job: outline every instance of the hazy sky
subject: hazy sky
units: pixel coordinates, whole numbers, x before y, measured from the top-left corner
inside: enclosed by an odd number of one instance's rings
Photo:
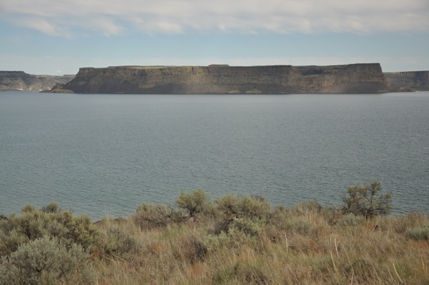
[[[216,63],[235,65],[270,65],[281,64],[304,65],[324,65],[363,62],[380,62],[384,71],[429,70],[429,0],[119,0],[0,0],[0,70],[21,70],[34,74],[75,74],[79,68],[88,66],[101,67],[117,65],[206,65]]]

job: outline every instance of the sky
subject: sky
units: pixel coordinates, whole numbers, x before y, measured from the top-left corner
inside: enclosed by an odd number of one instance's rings
[[[267,65],[325,65],[379,62],[385,72],[429,70],[429,0],[119,0],[0,0],[0,70],[21,70],[31,74],[49,74],[53,75],[76,74],[80,67],[100,67],[124,65],[194,65],[227,64],[236,66]]]

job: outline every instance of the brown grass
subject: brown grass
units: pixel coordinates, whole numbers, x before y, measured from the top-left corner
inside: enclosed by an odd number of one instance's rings
[[[429,241],[422,235],[412,234],[415,229],[425,230],[429,225],[429,216],[416,213],[399,216],[376,217],[367,219],[351,214],[345,215],[335,207],[322,207],[314,202],[302,203],[291,209],[272,207],[262,197],[229,197],[202,204],[201,210],[192,216],[179,209],[152,206],[140,207],[136,215],[123,219],[105,218],[95,224],[102,237],[101,246],[92,249],[90,261],[94,268],[96,283],[100,285],[153,284],[321,284],[429,284]]]
[[[336,221],[332,222],[332,217],[322,213],[321,209],[302,212],[298,206],[294,209],[284,209],[283,221],[278,215],[273,223],[268,219],[260,223],[261,232],[254,236],[232,231],[226,234],[214,235],[214,229],[222,215],[206,215],[202,213],[190,221],[173,224],[163,227],[141,230],[136,226],[132,216],[118,225],[107,219],[98,225],[101,231],[106,231],[113,226],[121,228],[138,241],[143,250],[126,260],[101,258],[95,261],[97,273],[98,284],[336,284],[429,284],[429,242],[425,240],[414,240],[406,237],[405,233],[407,229],[429,225],[429,217],[419,214],[410,214],[401,216],[377,217],[371,220],[359,219],[357,225],[345,225],[338,222],[344,216],[335,212]]]

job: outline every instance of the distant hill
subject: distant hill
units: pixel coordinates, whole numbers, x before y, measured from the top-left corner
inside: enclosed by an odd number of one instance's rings
[[[59,83],[64,84],[68,82],[73,79],[75,75],[54,76],[46,75],[34,75],[28,74],[22,71],[0,71],[0,91],[36,91],[49,90]]]
[[[251,94],[255,93],[266,94],[339,93],[371,93],[388,92],[391,88],[382,71],[380,64],[376,63],[362,64],[337,65],[329,66],[292,66],[288,65],[266,66],[236,66],[220,65],[198,66],[121,66],[102,68],[81,68],[75,78],[66,84],[58,84],[49,92],[100,93],[164,94]]]

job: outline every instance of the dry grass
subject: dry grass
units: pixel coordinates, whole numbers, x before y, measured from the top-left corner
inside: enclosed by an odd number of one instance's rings
[[[127,284],[429,284],[429,242],[423,233],[429,226],[429,216],[415,213],[401,216],[376,217],[368,220],[351,214],[345,215],[335,208],[323,207],[314,202],[303,203],[291,209],[273,208],[261,197],[228,197],[204,204],[199,213],[191,217],[179,209],[167,210],[150,206],[140,209],[136,215],[125,219],[106,218],[96,224],[102,238],[102,246],[92,250],[91,263],[94,268],[96,283],[100,285]]]
[[[346,217],[346,222],[341,222],[344,216],[335,212],[335,221],[320,209],[301,210],[301,205],[293,209],[283,209],[283,213],[280,217],[273,214],[260,223],[261,231],[252,236],[239,231],[232,231],[227,234],[213,235],[214,230],[222,215],[206,215],[202,213],[191,220],[159,228],[141,229],[136,226],[132,216],[119,224],[107,219],[98,225],[103,233],[112,227],[120,227],[136,240],[143,249],[126,260],[101,258],[94,261],[99,284],[343,284],[429,284],[429,242],[425,240],[416,240],[406,236],[407,230],[429,225],[429,217],[419,214],[412,214],[401,216],[379,217],[369,220],[350,217]]]

